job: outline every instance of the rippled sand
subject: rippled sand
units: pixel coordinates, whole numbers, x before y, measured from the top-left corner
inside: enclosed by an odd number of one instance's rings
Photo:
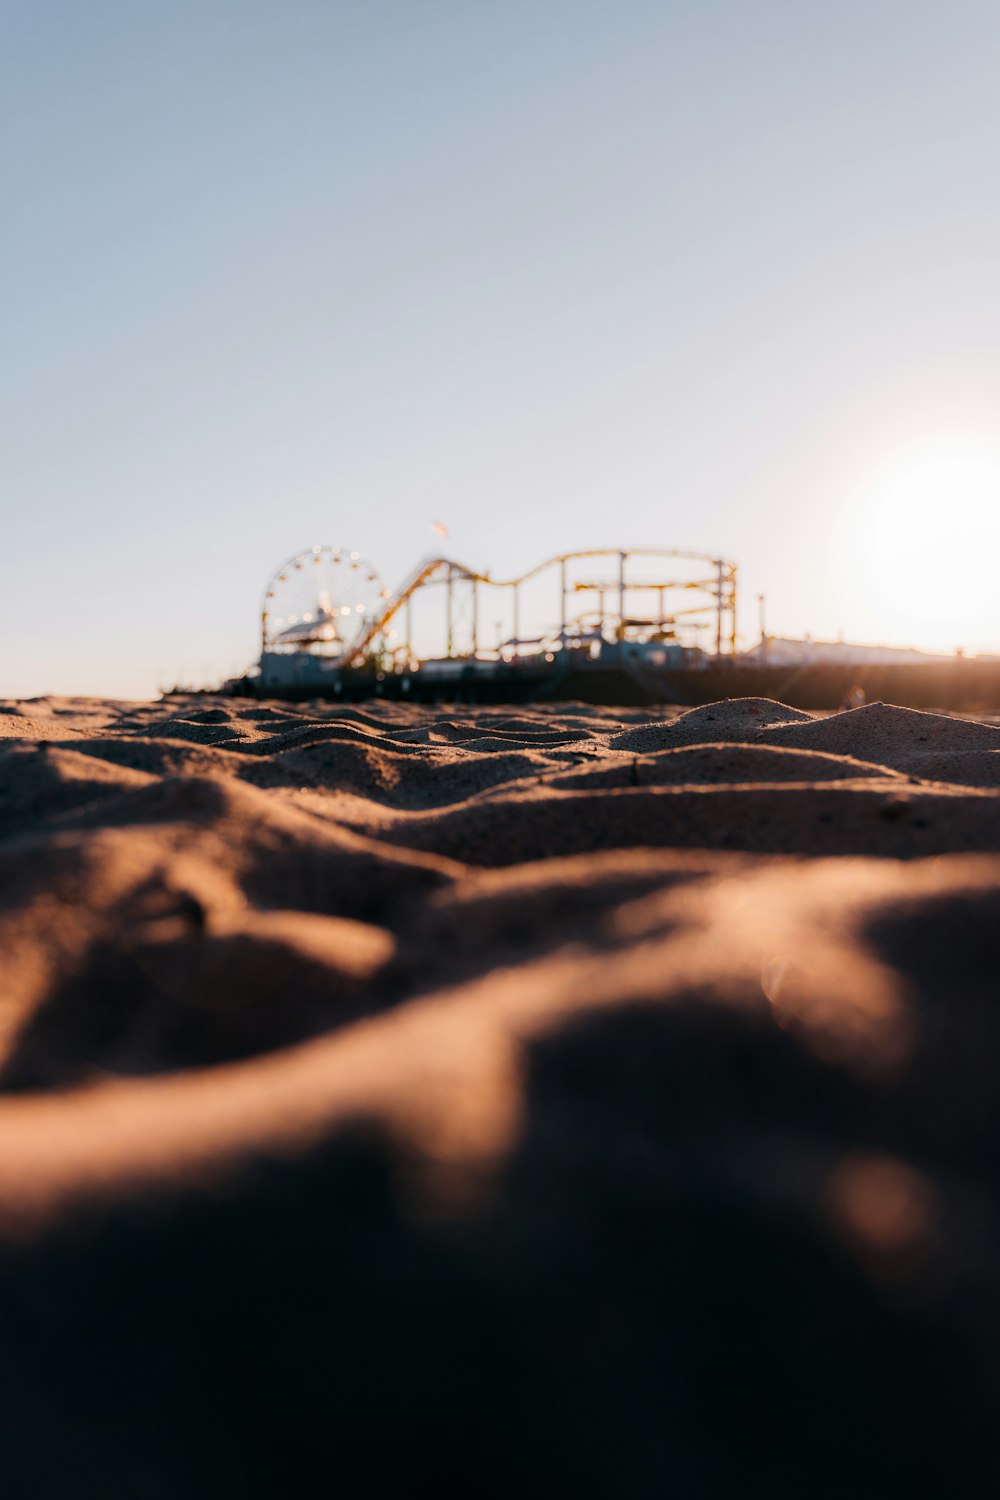
[[[145,705],[50,699],[0,704],[0,1431],[14,1496],[374,1495],[779,1497],[995,1493],[1000,1282],[1000,725],[875,705],[819,719],[766,700],[736,700],[687,711],[291,706],[192,698]]]

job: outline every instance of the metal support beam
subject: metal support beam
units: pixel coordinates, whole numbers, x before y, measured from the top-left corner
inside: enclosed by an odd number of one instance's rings
[[[734,564],[730,569],[731,591],[731,599],[730,603],[731,613],[730,653],[735,657],[737,649],[737,570]]]
[[[451,659],[453,655],[453,568],[449,562],[447,571],[446,590],[446,657]]]
[[[625,595],[626,591],[625,570],[626,553],[622,550],[619,554],[618,601],[619,624],[618,637],[621,642],[625,640]]]

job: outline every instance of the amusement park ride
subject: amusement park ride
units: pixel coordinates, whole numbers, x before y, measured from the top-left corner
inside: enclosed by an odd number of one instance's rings
[[[440,555],[422,560],[397,590],[386,588],[376,568],[358,552],[319,544],[292,556],[275,571],[265,589],[261,613],[261,653],[258,665],[234,686],[257,693],[290,697],[379,695],[422,697],[456,692],[473,697],[523,697],[553,689],[571,675],[622,672],[650,687],[663,670],[698,670],[736,651],[736,566],[722,558],[680,549],[594,549],[560,554],[514,578],[501,580]]]
[[[269,579],[262,602],[260,659],[248,672],[223,684],[224,693],[274,698],[359,700],[374,696],[425,702],[520,702],[570,699],[615,705],[698,704],[729,697],[764,696],[807,709],[837,709],[859,695],[918,708],[1000,713],[1000,659],[954,657],[915,662],[884,660],[770,660],[771,637],[763,635],[754,651],[736,652],[737,569],[734,563],[710,554],[669,548],[595,549],[563,553],[514,578],[500,579],[441,555],[422,560],[396,591],[385,586],[376,568],[357,551],[319,544],[288,559]]]

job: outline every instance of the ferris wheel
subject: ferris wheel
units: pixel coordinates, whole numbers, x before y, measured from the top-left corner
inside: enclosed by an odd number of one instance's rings
[[[358,552],[331,545],[316,545],[292,556],[274,572],[266,587],[262,605],[262,648],[264,652],[307,652],[311,654],[338,657],[350,649],[391,596],[374,566]]]

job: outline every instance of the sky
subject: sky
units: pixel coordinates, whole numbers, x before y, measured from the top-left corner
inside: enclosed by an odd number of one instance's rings
[[[261,590],[274,565],[298,548],[326,542],[360,550],[392,586],[439,544],[431,523],[448,525],[448,551],[468,565],[512,576],[552,553],[585,546],[676,546],[718,552],[740,564],[740,642],[755,641],[762,593],[770,633],[1000,652],[1000,9],[993,0],[613,0],[87,0],[0,0],[0,299],[0,697],[83,692],[144,698],[178,681],[207,683],[246,667],[255,657]]]

